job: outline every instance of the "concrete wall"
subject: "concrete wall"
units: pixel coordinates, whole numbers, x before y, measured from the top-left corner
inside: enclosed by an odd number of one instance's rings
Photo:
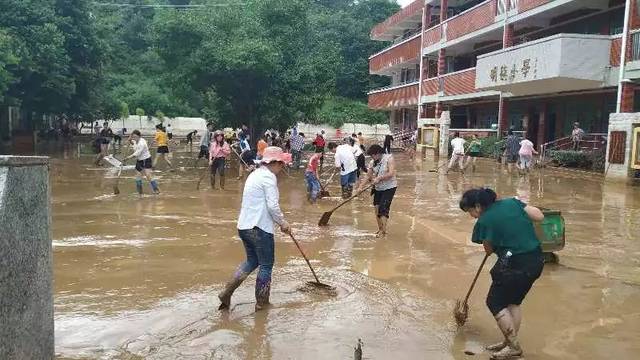
[[[50,218],[48,164],[48,157],[26,157],[0,156],[0,359],[52,359],[54,355],[54,335],[52,277],[52,248],[50,234]]]
[[[365,137],[369,140],[374,139],[382,139],[385,135],[390,133],[389,124],[371,125],[352,123],[345,123],[342,127],[338,129],[325,124],[323,125],[318,125],[302,123],[298,123],[298,130],[306,135],[306,139],[310,139],[322,130],[324,130],[327,138],[332,140],[341,137],[348,136],[354,133],[362,132]]]
[[[632,146],[633,128],[636,126],[640,126],[640,113],[610,113],[608,132],[608,143],[607,147],[605,168],[607,180],[614,180],[625,181],[629,179],[632,173],[630,167],[632,151]],[[626,135],[625,154],[625,160],[624,164],[611,164],[608,162],[609,156],[609,145],[611,142],[611,131],[624,131],[628,134]]]
[[[110,126],[115,133],[122,128],[126,128],[129,134],[134,130],[137,129],[141,131],[143,135],[151,135],[155,133],[155,126],[161,122],[153,116],[150,121],[146,115],[141,117],[133,115],[124,120],[116,120],[110,122]],[[166,126],[170,124],[172,133],[176,136],[186,136],[186,134],[194,130],[198,130],[198,133],[203,133],[206,128],[206,120],[202,118],[177,117],[175,118],[164,118],[164,125]],[[85,126],[82,132],[84,134],[91,134],[91,129]],[[99,121],[101,127],[104,121]]]

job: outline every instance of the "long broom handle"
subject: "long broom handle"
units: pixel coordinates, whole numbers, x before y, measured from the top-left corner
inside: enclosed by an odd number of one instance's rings
[[[477,271],[469,289],[467,293],[465,298],[464,303],[468,303],[467,302],[473,289],[486,261],[489,256],[489,254],[485,254],[485,255]]]
[[[369,184],[364,188],[353,195],[349,198],[344,201],[331,210],[330,212],[334,212],[335,211],[348,202],[359,196],[361,194],[372,187],[375,184]]]
[[[295,238],[292,233],[289,233],[290,236],[293,241],[303,257],[310,269],[317,283],[321,283],[320,282],[313,268],[304,252],[300,246],[298,242]]]
[[[249,168],[249,165],[243,160],[245,159],[242,159],[241,155],[237,152],[233,146],[230,146],[232,150],[235,154],[241,161],[245,166],[247,168]]]

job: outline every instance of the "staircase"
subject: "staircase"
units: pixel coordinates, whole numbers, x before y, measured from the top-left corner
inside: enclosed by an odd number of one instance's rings
[[[593,153],[602,149],[606,148],[607,140],[607,133],[588,133],[590,134],[585,134],[579,144],[578,151]],[[573,142],[570,137],[564,137],[541,145],[541,161],[543,164],[550,160],[549,155],[551,151],[560,150],[573,150]]]

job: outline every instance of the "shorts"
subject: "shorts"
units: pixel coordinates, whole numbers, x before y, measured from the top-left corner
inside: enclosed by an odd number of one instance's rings
[[[152,167],[152,159],[150,158],[149,158],[142,160],[138,160],[135,167],[136,171],[141,172],[144,170],[142,169],[151,169]]]
[[[499,259],[490,271],[492,282],[486,300],[486,305],[494,316],[509,305],[520,305],[536,280],[541,275],[544,265],[544,261],[541,249],[538,249],[527,253],[515,255],[511,257],[507,266]]]
[[[357,180],[356,170],[353,171],[345,175],[341,175],[340,180],[341,178],[341,186],[345,187],[346,186],[355,184]]]
[[[475,158],[480,156],[480,153],[478,152],[470,152],[469,155],[470,157]]]
[[[198,159],[202,158],[206,158],[205,159],[209,157],[209,149],[207,146],[203,145],[200,146],[200,151],[198,155]]]
[[[169,153],[169,149],[168,146],[158,146],[157,151],[157,153],[161,154],[165,154]]]
[[[357,176],[359,179],[361,172],[366,174],[368,171],[366,164],[365,154],[361,154],[356,158],[357,168]]]
[[[213,163],[210,168],[212,174],[215,174],[218,170],[220,175],[220,176],[224,176],[225,166],[225,158],[223,157],[218,157],[213,160]]]
[[[374,194],[373,205],[378,207],[377,210],[377,217],[384,217],[389,218],[390,207],[397,188],[394,187],[390,189],[379,191],[375,189]]]
[[[518,160],[519,155],[517,154],[510,154],[509,153],[505,154],[505,155],[507,163],[516,163]]]

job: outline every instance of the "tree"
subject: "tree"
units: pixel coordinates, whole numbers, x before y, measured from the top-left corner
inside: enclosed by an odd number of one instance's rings
[[[142,127],[142,121],[141,123],[142,116],[145,116],[145,112],[144,109],[140,108],[136,108],[136,110],[135,112],[138,117],[139,115],[139,123],[141,129]]]
[[[128,105],[126,102],[120,102],[120,109],[119,113],[123,123],[123,129],[125,126],[125,120],[129,118],[130,113]]]
[[[165,119],[165,115],[162,111],[158,110],[157,112],[156,110],[155,117],[161,122],[159,123],[163,124]]]

